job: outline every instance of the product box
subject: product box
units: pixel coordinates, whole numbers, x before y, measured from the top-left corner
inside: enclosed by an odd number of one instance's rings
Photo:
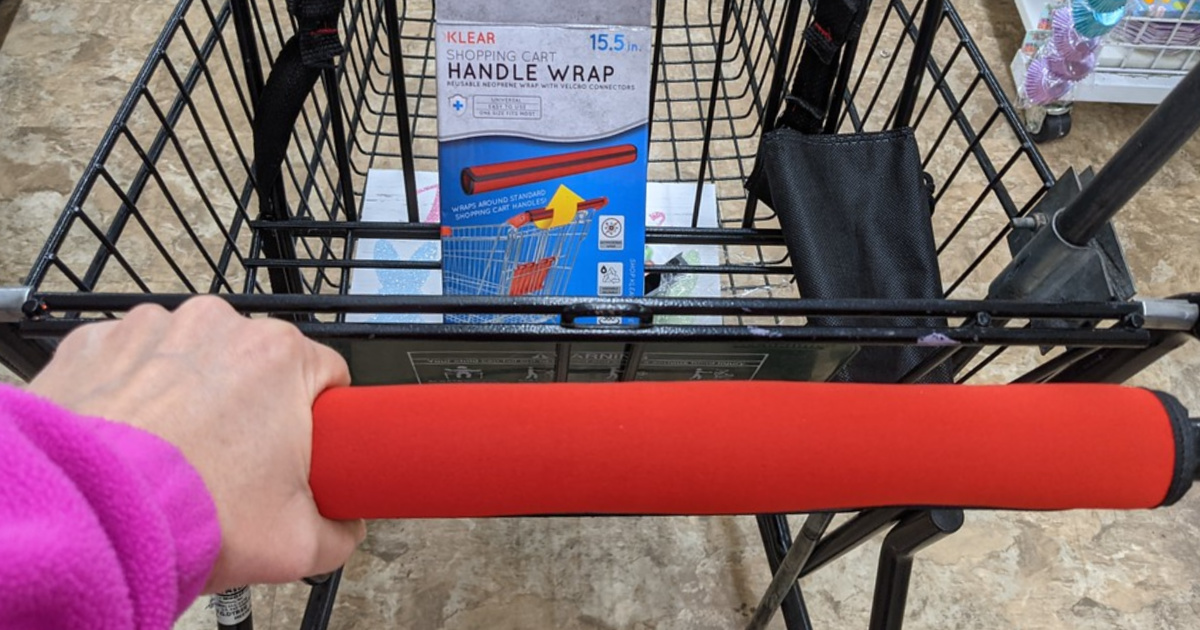
[[[440,0],[437,4],[437,59],[440,196],[443,255],[443,291],[449,295],[531,296],[542,295],[623,297],[643,294],[652,5],[651,0],[528,0],[518,3],[472,0]],[[475,316],[454,321],[541,321],[546,318]]]
[[[353,295],[442,295],[442,271],[421,265],[376,267],[373,263],[429,263],[441,260],[441,243],[435,240],[359,238],[355,240],[354,259],[362,263],[351,271],[349,292]],[[708,273],[661,273],[656,270],[662,265],[718,266],[723,258],[719,245],[677,245],[655,244],[644,247],[645,279],[643,283],[647,297],[713,298],[722,296],[720,275]],[[362,221],[397,223],[407,222],[405,181],[401,170],[369,169],[360,209]],[[650,182],[647,186],[645,225],[657,227],[692,227],[696,188],[692,183]],[[437,172],[416,171],[414,175],[420,221],[427,223],[439,223],[442,216]],[[352,323],[443,323],[443,315],[428,313],[349,313],[345,321]],[[715,185],[707,184],[702,187],[697,227],[718,228],[718,208]],[[711,315],[657,316],[654,324],[687,325],[722,325],[723,317]]]

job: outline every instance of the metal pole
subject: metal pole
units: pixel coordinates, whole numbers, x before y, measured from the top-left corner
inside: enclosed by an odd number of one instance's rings
[[[907,127],[911,121],[923,76],[926,73],[937,31],[944,12],[945,0],[928,0],[925,9],[910,65],[903,86],[899,102],[897,106],[894,128],[899,129]]]
[[[301,630],[327,630],[330,621],[342,573],[342,569],[338,569],[321,582],[313,584],[300,626]]]
[[[778,573],[791,545],[791,536],[785,515],[757,515],[757,520],[772,576]],[[806,606],[794,580],[780,595],[780,602],[775,606],[782,606],[786,630],[812,630]]]
[[[893,528],[884,541],[881,551],[869,630],[900,630],[902,626],[914,554],[960,529],[964,521],[964,513],[959,509],[939,510],[921,512],[907,518]]]
[[[212,597],[212,605],[216,613],[218,630],[253,630],[254,626],[253,621],[251,601],[251,592],[249,586],[243,586],[219,593]]]
[[[354,196],[352,170],[341,102],[341,94],[337,84],[338,73],[336,68],[327,68],[322,71],[322,79],[326,93],[330,119],[330,128],[334,146],[339,178],[340,196],[346,220],[355,222],[358,218]],[[331,215],[330,219],[336,219],[336,215]]]
[[[800,573],[833,518],[833,513],[817,513],[809,516],[799,535],[776,571],[767,590],[763,595],[746,630],[765,630],[777,610],[791,591],[795,588]],[[808,623],[807,614],[804,621]]]
[[[242,59],[248,91],[249,100],[253,111],[256,115],[258,99],[264,84],[264,73],[255,38],[253,26],[253,21],[247,0],[231,0],[230,6],[232,11],[235,30]]]
[[[704,189],[704,182],[707,170],[710,154],[712,131],[722,78],[722,69],[728,26],[732,18],[733,0],[725,0],[722,12],[722,20],[716,50],[716,56],[703,138],[703,142],[695,195],[691,227],[695,228],[699,227],[700,208]]]
[[[390,75],[395,105],[406,199],[408,221],[417,224],[420,220],[415,180],[415,169],[413,137],[410,121],[406,76],[403,66],[403,54],[400,36],[401,26],[396,4],[397,0],[383,0],[390,59]]]
[[[779,44],[775,51],[776,58],[770,90],[761,119],[762,137],[774,129],[778,121],[779,110],[787,87],[787,80],[791,51],[793,46],[801,9],[804,4],[803,0],[789,0],[786,4]],[[747,202],[743,215],[742,227],[748,229],[754,227],[755,212],[757,205],[757,198],[752,195],[747,198]]]
[[[827,535],[817,544],[808,561],[801,572],[800,577],[808,575],[852,550],[883,529],[902,518],[908,510],[904,508],[884,508],[863,511]]]

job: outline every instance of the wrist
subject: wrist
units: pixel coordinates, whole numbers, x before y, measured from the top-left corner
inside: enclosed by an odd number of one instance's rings
[[[200,594],[214,567],[220,547],[221,536],[215,504],[201,476],[176,446],[149,431],[130,425],[89,417],[93,432],[140,477],[148,499],[159,508],[174,543],[175,564],[177,571],[179,600],[176,612],[181,612]]]

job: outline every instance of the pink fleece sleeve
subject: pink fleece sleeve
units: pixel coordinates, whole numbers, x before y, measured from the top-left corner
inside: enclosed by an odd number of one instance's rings
[[[221,538],[215,507],[200,477],[174,446],[142,430],[98,419],[75,415],[21,390],[0,385],[0,629],[114,628],[167,629],[200,592],[216,560]]]

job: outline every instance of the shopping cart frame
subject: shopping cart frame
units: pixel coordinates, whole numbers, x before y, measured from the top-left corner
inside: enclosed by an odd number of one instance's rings
[[[769,296],[692,299],[495,298],[350,295],[347,277],[356,266],[419,268],[418,264],[355,261],[351,244],[359,238],[437,239],[438,226],[419,223],[414,173],[432,162],[428,111],[419,110],[430,76],[421,64],[428,56],[429,17],[402,12],[394,0],[350,2],[342,18],[348,54],[323,76],[322,89],[306,109],[287,163],[294,217],[282,222],[251,218],[252,170],[243,155],[225,162],[213,137],[223,126],[237,147],[239,105],[249,118],[286,20],[278,2],[183,0],[173,13],[23,286],[0,291],[0,359],[22,377],[31,378],[49,359],[57,340],[81,323],[118,316],[141,302],[175,307],[194,292],[218,292],[243,313],[289,317],[309,336],[346,351],[366,340],[553,344],[558,381],[571,378],[569,355],[573,344],[609,342],[624,347],[620,380],[631,380],[651,344],[728,342],[843,346],[924,344],[940,349],[899,380],[912,383],[966,349],[992,348],[960,373],[959,382],[980,380],[1008,348],[1058,350],[1012,380],[1019,382],[1122,382],[1197,335],[1197,294],[1167,300],[1056,303],[970,299],[896,301],[777,298],[768,279],[790,275],[772,214],[727,185],[718,192],[722,205],[741,204],[740,216],[725,216],[721,228],[676,227],[650,229],[650,243],[712,245],[755,252],[750,263],[732,258],[705,273],[719,273],[734,287],[747,278],[761,278]],[[1056,199],[1057,182],[1022,128],[1019,118],[952,5],[894,0],[879,8],[899,31],[894,42],[885,37],[885,20],[863,58],[887,60],[873,95],[865,63],[845,99],[844,129],[883,128],[906,122],[927,133],[927,162],[961,138],[963,147],[940,185],[939,204],[967,172],[980,176],[983,184],[942,245],[949,249],[983,207],[999,207],[1005,222],[972,263],[947,281],[952,299],[990,255],[1002,257],[1010,219],[1028,217]],[[670,150],[651,159],[652,167],[673,171],[675,181],[695,181],[698,214],[703,183],[735,183],[747,176],[755,142],[777,117],[799,47],[805,2],[710,1],[705,22],[684,14],[657,20],[653,117],[655,145]],[[961,510],[867,510],[828,534],[829,515],[813,515],[795,540],[783,514],[758,518],[772,573],[795,569],[802,575],[824,566],[879,531],[890,530],[877,583],[875,627],[899,627],[912,554],[961,525]],[[185,228],[205,220],[187,215],[170,193],[185,188],[167,180],[166,163],[185,171],[202,212],[219,196],[238,210],[211,252],[203,238],[184,229],[207,269],[194,282],[157,238],[150,239],[177,278],[158,290],[121,244],[139,226],[153,237],[145,199],[167,199]],[[380,155],[405,171],[407,222],[359,222],[361,182]],[[552,315],[561,318],[559,327],[347,323],[348,313],[407,313]],[[835,315],[880,322],[902,316],[941,316],[952,322],[943,330],[902,329],[885,323],[837,328],[803,327],[803,318]],[[331,613],[341,573],[316,581],[302,627],[325,627]],[[774,585],[764,602],[781,602],[789,629],[808,626],[802,598],[793,578]],[[194,155],[210,155],[220,171],[219,195],[204,188],[181,133],[192,131]],[[197,103],[208,95],[217,101],[222,63],[239,99],[209,118]],[[721,326],[655,326],[655,316],[719,315],[728,322]],[[280,233],[303,246],[296,260],[265,255],[263,242]],[[293,276],[306,291],[285,296],[262,269]],[[1008,175],[1021,167],[1033,173],[1041,186],[1019,194]],[[678,116],[669,107],[686,88],[694,91],[695,115]],[[127,177],[116,170],[116,152],[133,152],[139,166]],[[83,261],[69,259],[80,233],[95,252]],[[593,317],[622,317],[635,325],[597,326],[581,323]],[[950,76],[967,68],[966,95],[955,93]],[[697,57],[698,42],[711,44],[718,64]],[[997,162],[992,141],[1004,136],[1008,154]],[[138,114],[150,117],[148,142],[139,136]],[[396,63],[387,53],[423,44]],[[901,99],[888,99],[889,78],[898,80]],[[371,132],[366,122],[395,125],[394,132]],[[105,193],[116,209],[110,217],[99,214]],[[399,150],[389,155],[377,146],[394,138]],[[970,110],[980,99],[987,104],[982,121]],[[656,0],[655,16],[667,16],[667,0]],[[181,45],[191,63],[173,63]],[[903,59],[917,59],[902,79]],[[943,106],[948,113],[943,124],[933,119]],[[164,80],[170,99],[156,99]],[[210,30],[194,33],[196,17]],[[677,149],[691,144],[698,156]],[[1065,320],[1088,325],[1063,328]]]

